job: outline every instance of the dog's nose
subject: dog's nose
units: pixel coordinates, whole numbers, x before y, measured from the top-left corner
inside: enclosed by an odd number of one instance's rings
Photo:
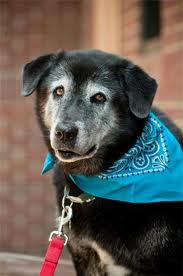
[[[68,141],[74,141],[76,137],[78,132],[78,128],[74,127],[73,127],[69,129],[63,129],[58,126],[57,126],[55,130],[55,134],[60,140],[65,142]]]

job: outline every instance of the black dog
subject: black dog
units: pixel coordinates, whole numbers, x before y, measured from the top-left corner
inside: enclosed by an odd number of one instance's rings
[[[39,123],[46,143],[56,162],[54,173],[54,183],[56,190],[58,204],[61,212],[61,203],[63,195],[63,189],[66,181],[70,187],[71,195],[77,196],[82,193],[70,179],[67,174],[93,176],[104,172],[117,160],[131,149],[141,135],[148,116],[157,87],[156,82],[141,69],[130,62],[117,56],[99,51],[72,51],[42,56],[24,66],[23,85],[23,95],[28,96],[36,90],[36,109]],[[182,202],[133,203],[97,198],[93,201],[82,205],[73,204],[72,230],[68,230],[69,240],[69,247],[78,276],[89,276],[156,275],[182,275],[183,232],[182,207]],[[172,132],[183,149],[183,137],[180,130],[161,113],[153,108],[153,111]]]

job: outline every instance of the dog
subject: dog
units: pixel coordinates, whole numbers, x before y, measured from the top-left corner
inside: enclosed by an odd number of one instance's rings
[[[46,144],[55,161],[53,181],[60,213],[62,209],[62,199],[66,182],[70,189],[70,194],[78,197],[82,192],[68,175],[92,177],[104,173],[118,160],[132,148],[141,135],[150,112],[154,113],[166,126],[176,138],[182,150],[183,148],[183,136],[180,130],[160,111],[151,107],[157,88],[157,82],[139,67],[128,60],[115,55],[97,50],[79,50],[77,51],[63,51],[39,57],[24,66],[22,95],[28,96],[36,90],[36,111],[39,124]],[[156,275],[183,275],[182,265],[183,239],[182,201],[147,202],[130,202],[121,200],[111,200],[107,198],[97,197],[92,201],[85,204],[73,204],[72,230],[66,229],[70,240],[68,245],[74,264],[78,276],[116,276],[131,275],[135,276]],[[153,186],[153,175],[151,181]]]

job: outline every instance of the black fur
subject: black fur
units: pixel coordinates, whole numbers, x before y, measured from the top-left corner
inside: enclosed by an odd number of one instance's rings
[[[154,275],[183,275],[183,260],[182,256],[183,250],[183,206],[182,202],[143,204],[135,204],[112,201],[97,198],[95,201],[82,205],[74,205],[71,239],[69,245],[78,276],[93,276],[98,275],[107,276],[106,264],[101,263],[98,255],[84,240],[94,241],[111,255],[117,265],[121,265],[130,270],[129,275],[137,276]],[[114,139],[114,143],[105,146],[100,149],[98,154],[91,159],[78,161],[73,164],[57,164],[54,171],[54,184],[56,191],[58,205],[61,212],[61,201],[63,194],[63,188],[66,181],[70,186],[72,195],[78,195],[82,192],[62,172],[89,175],[97,174],[107,168],[123,154],[129,150],[137,140],[143,128],[153,100],[157,86],[155,81],[139,68],[128,61],[112,55],[97,51],[75,51],[67,53],[53,54],[40,58],[25,66],[23,95],[27,96],[37,89],[36,107],[38,118],[48,149],[54,154],[49,138],[49,130],[45,125],[43,118],[44,112],[44,106],[47,100],[48,93],[47,88],[47,76],[56,74],[60,64],[65,63],[70,69],[75,78],[75,82],[78,86],[74,88],[79,91],[80,84],[91,75],[95,78],[97,73],[103,82],[110,86],[112,91],[120,89],[124,92],[120,97],[116,96],[113,100],[113,106],[120,122],[125,119],[127,128]],[[153,110],[174,134],[183,148],[183,137],[181,131],[162,113],[155,109]],[[110,78],[104,78],[106,72],[110,72]]]

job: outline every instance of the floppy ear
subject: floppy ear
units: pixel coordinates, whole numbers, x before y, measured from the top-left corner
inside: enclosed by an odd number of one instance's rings
[[[129,100],[129,105],[130,109],[135,116],[140,118],[144,118],[147,117],[150,110],[156,92],[157,86],[157,85],[156,81],[152,78],[139,67],[135,65],[131,65],[125,69],[124,80],[125,78],[125,93],[126,93]]]
[[[23,71],[23,85],[21,93],[21,95],[25,96],[29,96],[30,95],[36,90],[40,80],[43,75],[46,71],[51,65],[53,61],[55,55],[54,54],[51,54],[47,55],[41,56],[29,63],[24,66]]]

